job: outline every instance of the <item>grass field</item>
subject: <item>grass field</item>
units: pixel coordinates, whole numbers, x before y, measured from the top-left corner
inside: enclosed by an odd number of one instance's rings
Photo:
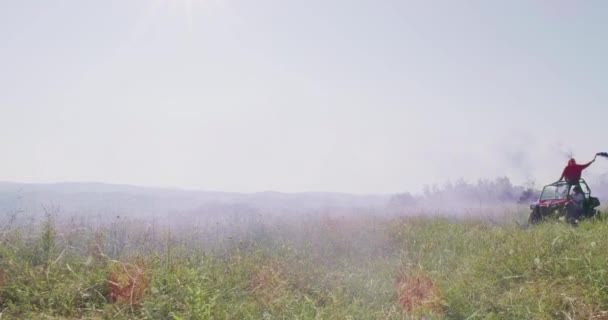
[[[585,222],[574,228],[560,222],[551,222],[527,228],[525,209],[500,222],[474,218],[453,219],[438,217],[391,217],[369,214],[266,220],[260,217],[255,221],[228,221],[206,225],[168,227],[149,222],[117,218],[104,224],[89,225],[49,215],[37,224],[21,227],[5,225],[0,231],[0,319],[462,319],[608,319],[608,221],[600,220]]]

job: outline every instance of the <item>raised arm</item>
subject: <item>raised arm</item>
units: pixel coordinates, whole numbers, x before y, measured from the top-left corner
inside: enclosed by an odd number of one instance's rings
[[[594,159],[588,163],[583,165],[581,165],[582,169],[584,169],[591,165],[596,159],[597,155],[595,158],[594,156]]]

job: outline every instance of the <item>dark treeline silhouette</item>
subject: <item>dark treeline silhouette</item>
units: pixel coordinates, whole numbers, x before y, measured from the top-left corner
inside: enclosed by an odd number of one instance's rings
[[[442,186],[433,185],[424,187],[422,194],[412,194],[408,192],[397,194],[392,197],[389,202],[389,206],[399,208],[432,208],[443,209],[447,208],[458,209],[483,208],[491,206],[519,204],[523,204],[535,201],[539,196],[541,187],[536,186],[535,182],[531,180],[526,183],[522,186],[513,185],[508,177],[499,177],[493,180],[479,180],[475,183],[468,182],[461,178],[455,182],[448,182]]]

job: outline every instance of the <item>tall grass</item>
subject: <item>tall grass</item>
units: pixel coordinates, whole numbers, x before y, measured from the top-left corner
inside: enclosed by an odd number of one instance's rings
[[[105,224],[91,225],[68,219],[60,221],[50,214],[31,229],[20,227],[4,228],[0,238],[0,311],[2,319],[43,318],[138,319],[395,319],[414,318],[437,319],[586,319],[608,317],[608,221],[586,221],[575,228],[560,222],[549,222],[533,227],[524,226],[526,212],[512,213],[500,223],[472,217],[464,219],[433,217],[391,217],[373,214],[249,220],[176,227],[159,225],[155,222],[117,218]]]

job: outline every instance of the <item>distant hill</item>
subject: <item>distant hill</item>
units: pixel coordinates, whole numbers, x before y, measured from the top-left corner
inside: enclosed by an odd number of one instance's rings
[[[147,187],[93,182],[40,184],[0,182],[0,223],[3,218],[16,212],[26,215],[39,215],[49,210],[72,216],[96,217],[125,216],[141,218],[146,217],[183,217],[266,214],[278,215],[323,213],[340,214],[351,214],[357,212],[389,213],[394,212],[440,212],[475,211],[483,213],[493,209],[499,211],[506,206],[525,205],[536,200],[541,186],[533,182],[523,186],[513,185],[507,177],[499,177],[493,180],[480,180],[474,183],[464,181],[448,182],[441,186],[426,186],[422,193],[374,194],[367,195],[332,192],[316,192],[288,193],[269,191],[253,193],[239,193]],[[595,195],[600,197],[602,203],[608,202],[608,176],[603,176],[590,183]]]
[[[157,188],[101,183],[63,183],[39,184],[0,182],[0,212],[11,212],[16,210],[30,213],[41,212],[49,208],[72,214],[110,214],[134,216],[139,217],[180,212],[194,212],[201,208],[237,207],[276,212],[300,212],[310,210],[384,207],[391,195],[361,195],[342,193],[320,192],[294,193],[269,192],[249,193],[238,193]]]

